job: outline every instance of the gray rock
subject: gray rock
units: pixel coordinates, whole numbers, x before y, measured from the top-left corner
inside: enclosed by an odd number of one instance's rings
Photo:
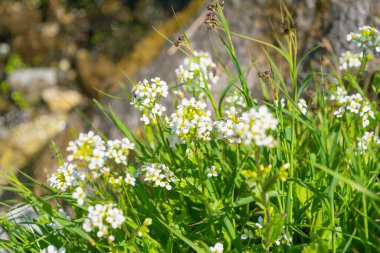
[[[9,135],[5,139],[0,141],[0,169],[5,169],[9,168],[14,171],[25,168],[48,144],[50,140],[65,129],[68,116],[67,114],[62,113],[60,114],[52,114],[39,116],[32,121],[23,123],[9,131]],[[0,184],[5,182],[0,178]]]
[[[42,91],[42,97],[44,101],[52,112],[67,112],[79,105],[84,103],[86,101],[85,100],[84,96],[80,93],[74,90],[58,88],[56,87],[52,87],[54,88],[48,88]]]
[[[56,86],[58,83],[58,79],[57,70],[50,68],[33,68],[27,69],[17,70],[13,71],[8,77],[7,81],[9,82],[10,86],[13,91],[17,91],[23,94],[27,102],[34,102],[38,101],[41,97],[42,90],[46,88]]]

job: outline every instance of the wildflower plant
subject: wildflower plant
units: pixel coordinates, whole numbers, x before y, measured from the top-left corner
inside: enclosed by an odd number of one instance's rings
[[[367,60],[361,59],[325,73],[314,72],[303,79],[298,71],[303,58],[297,54],[297,36],[292,19],[284,14],[281,36],[275,45],[230,31],[223,10],[223,0],[208,7],[206,26],[220,35],[221,42],[235,69],[224,68],[227,85],[218,92],[211,92],[211,87],[222,86],[213,69],[218,67],[209,54],[194,51],[184,33],[175,44],[186,54],[185,62],[175,70],[177,80],[162,80],[158,77],[141,81],[133,86],[131,103],[141,114],[141,138],[135,135],[112,110],[95,101],[98,107],[123,135],[121,139],[109,140],[93,131],[82,133],[67,146],[68,155],[59,159],[60,165],[49,177],[47,185],[28,178],[48,192],[44,197],[38,197],[12,174],[3,175],[9,184],[5,189],[18,193],[23,199],[21,206],[32,208],[37,216],[21,223],[14,213],[16,208],[0,215],[0,224],[10,237],[1,240],[0,248],[13,252],[307,252],[374,252],[378,250],[380,190],[379,177],[379,114],[376,101],[376,79],[365,78]],[[259,74],[263,89],[263,100],[257,101],[253,98],[246,77],[249,72],[241,66],[235,52],[232,38],[241,38],[263,46],[271,69]],[[353,42],[361,50],[377,52],[378,34],[377,29],[365,27],[349,35],[349,42]],[[174,98],[174,107],[165,109],[161,97]],[[277,53],[288,67],[281,69],[271,57]],[[311,90],[316,96],[309,96]]]

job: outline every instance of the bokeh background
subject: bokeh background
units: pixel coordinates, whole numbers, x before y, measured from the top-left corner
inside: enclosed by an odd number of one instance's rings
[[[139,124],[137,115],[126,100],[110,98],[107,94],[127,99],[126,91],[134,81],[159,76],[170,83],[175,81],[174,69],[185,57],[161,35],[156,30],[174,41],[181,29],[185,31],[195,49],[212,52],[218,50],[222,59],[226,59],[216,31],[210,30],[203,24],[207,11],[205,7],[213,1],[195,0],[0,0],[0,171],[23,171],[44,182],[51,169],[58,166],[55,153],[51,148],[52,141],[64,153],[67,143],[79,133],[97,128],[111,138],[120,136],[118,132],[101,114],[92,101],[96,99],[106,106],[110,105],[123,120],[133,128],[137,128]],[[363,25],[380,26],[380,0],[284,0],[285,4],[294,18],[298,33],[300,56],[318,44],[319,49],[310,54],[305,62],[303,71],[310,69],[337,66],[334,58],[349,47],[345,35]],[[280,34],[281,14],[279,0],[226,0],[224,10],[233,31],[274,43]],[[259,46],[240,39],[234,38],[239,59],[245,65],[255,61],[255,66],[247,75],[254,96],[258,91],[257,71],[263,71],[269,68]],[[220,88],[226,82],[221,79]],[[2,198],[11,198],[3,194]]]

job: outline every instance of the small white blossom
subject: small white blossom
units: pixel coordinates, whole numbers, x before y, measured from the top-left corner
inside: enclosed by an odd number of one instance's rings
[[[77,187],[75,192],[72,195],[73,198],[77,199],[78,206],[79,205],[83,205],[85,197],[87,196],[86,194],[81,187]]]
[[[210,247],[210,251],[213,253],[223,253],[224,251],[224,249],[223,244],[218,242],[219,243],[217,243],[212,247]]]
[[[245,228],[242,235],[241,234],[241,239],[244,240],[249,239],[247,238],[251,239],[255,236],[254,235],[252,231],[252,230]]]
[[[59,249],[53,245],[49,245],[48,247],[40,251],[40,253],[65,253],[66,251],[67,250],[63,247],[59,248]]]
[[[209,178],[213,177],[217,177],[218,176],[218,172],[220,172],[221,168],[216,168],[215,166],[211,166],[211,168],[207,168],[206,170],[208,179]]]
[[[135,186],[136,179],[133,177],[128,173],[127,173],[125,178],[124,180],[127,185],[130,185]]]
[[[279,99],[281,100],[276,100],[275,99],[274,104],[277,108],[279,105],[283,108],[285,108],[286,104],[285,105],[286,99],[284,98]]]

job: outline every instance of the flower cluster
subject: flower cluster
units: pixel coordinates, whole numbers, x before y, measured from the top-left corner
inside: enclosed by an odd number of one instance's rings
[[[380,32],[376,29],[373,27],[368,26],[364,26],[359,28],[359,32],[357,33],[351,32],[351,33],[347,35],[347,41],[351,42],[355,45],[361,48],[366,49],[373,49],[377,52],[380,52]]]
[[[278,120],[271,114],[266,106],[260,106],[257,111],[254,107],[247,112],[243,113],[239,120],[239,122],[235,125],[234,130],[235,134],[244,144],[249,145],[254,141],[258,146],[263,146],[272,147],[276,144],[273,136],[267,134],[269,130],[275,130],[278,124]]]
[[[364,153],[368,148],[370,145],[375,144],[380,145],[380,139],[376,136],[374,136],[374,132],[365,132],[363,135],[363,136],[357,138],[358,142],[357,145],[357,149],[358,149],[360,153]]]
[[[359,68],[362,64],[363,58],[358,54],[353,53],[349,51],[345,51],[347,52],[342,53],[341,57],[339,57],[339,65],[340,63],[339,69],[342,70],[350,70]]]
[[[243,143],[247,145],[251,144],[253,141],[259,146],[263,146],[272,147],[275,145],[275,141],[273,137],[267,134],[269,130],[275,130],[277,126],[278,122],[269,111],[266,106],[260,106],[257,110],[253,108],[246,112],[242,113],[242,117],[238,117],[237,114],[230,114],[226,120],[215,121],[214,125],[218,133],[220,138],[226,139],[230,143]]]
[[[40,251],[42,252],[39,253],[65,253],[66,251],[66,249],[64,247],[58,248],[53,245],[49,245],[48,247]]]
[[[104,166],[106,155],[106,147],[105,143],[99,135],[95,135],[94,131],[90,131],[86,134],[82,133],[81,132],[78,139],[74,141],[70,141],[66,150],[72,153],[67,157],[68,161],[72,161],[77,160],[80,164],[85,163],[82,165],[87,165],[90,170],[101,168]]]
[[[109,169],[107,166],[107,161],[117,163],[115,164],[127,165],[127,158],[131,150],[134,149],[135,144],[130,142],[129,138],[110,140],[107,142],[103,141],[99,135],[95,135],[93,131],[91,131],[86,134],[81,133],[78,139],[70,142],[67,149],[70,153],[67,159],[72,162],[76,162],[78,165],[90,170],[91,176],[95,179],[104,174],[109,174]]]
[[[166,111],[166,108],[158,103],[161,97],[167,97],[168,93],[168,87],[165,81],[161,80],[158,76],[150,81],[146,80],[141,81],[133,86],[132,92],[134,93],[134,97],[131,103],[133,105],[142,113],[142,117],[139,119],[147,125],[152,121],[154,122],[157,116],[161,116],[164,111]]]
[[[246,111],[247,105],[246,101],[244,97],[240,91],[235,90],[235,91],[230,94],[230,95],[226,97],[225,102],[225,112],[227,115],[228,116],[238,113],[242,113],[242,112]]]
[[[252,230],[245,228],[244,228],[242,236],[241,234],[241,239],[243,240],[252,239],[254,236],[254,232],[253,234]]]
[[[83,172],[79,172],[75,164],[68,163],[64,163],[63,165],[58,168],[56,172],[54,172],[48,180],[48,184],[52,187],[61,191],[66,191],[71,188],[78,186],[83,182],[85,178],[85,174]]]
[[[120,140],[111,140],[107,142],[107,150],[106,155],[109,159],[113,159],[114,163],[120,164],[127,165],[127,159],[130,150],[134,149],[135,144],[130,142],[129,138],[124,138]]]
[[[175,183],[176,179],[173,172],[165,165],[161,163],[146,163],[141,169],[142,172],[145,176],[144,181],[148,181],[153,182],[155,187],[164,187],[168,190],[172,190],[172,185],[169,183]]]
[[[212,60],[210,54],[206,52],[194,52],[193,57],[187,57],[184,61],[175,71],[177,77],[177,81],[180,83],[190,82],[198,85],[203,88],[210,88],[217,83],[218,77],[215,73],[216,65]]]
[[[213,128],[212,125],[211,112],[206,110],[207,104],[201,101],[198,101],[194,98],[189,99],[184,98],[181,103],[177,108],[177,111],[171,115],[170,119],[167,119],[167,122],[171,131],[172,137],[171,146],[173,146],[178,142],[184,143],[186,139],[191,139],[210,140],[210,135]]]
[[[110,228],[115,229],[119,228],[125,221],[126,219],[120,209],[116,208],[114,204],[104,204],[106,205],[96,204],[98,205],[88,207],[88,213],[87,217],[84,221],[83,225],[83,229],[87,232],[96,231],[99,238],[106,237],[110,241],[114,241],[114,236],[109,232]]]
[[[337,87],[337,91],[332,95],[330,97],[331,100],[336,101],[340,108],[334,112],[334,115],[339,118],[343,117],[346,111],[357,114],[361,117],[361,123],[364,128],[368,126],[370,122],[368,118],[375,118],[374,113],[371,108],[370,104],[366,101],[363,98],[359,93],[351,95],[347,95],[347,92],[342,87]]]

